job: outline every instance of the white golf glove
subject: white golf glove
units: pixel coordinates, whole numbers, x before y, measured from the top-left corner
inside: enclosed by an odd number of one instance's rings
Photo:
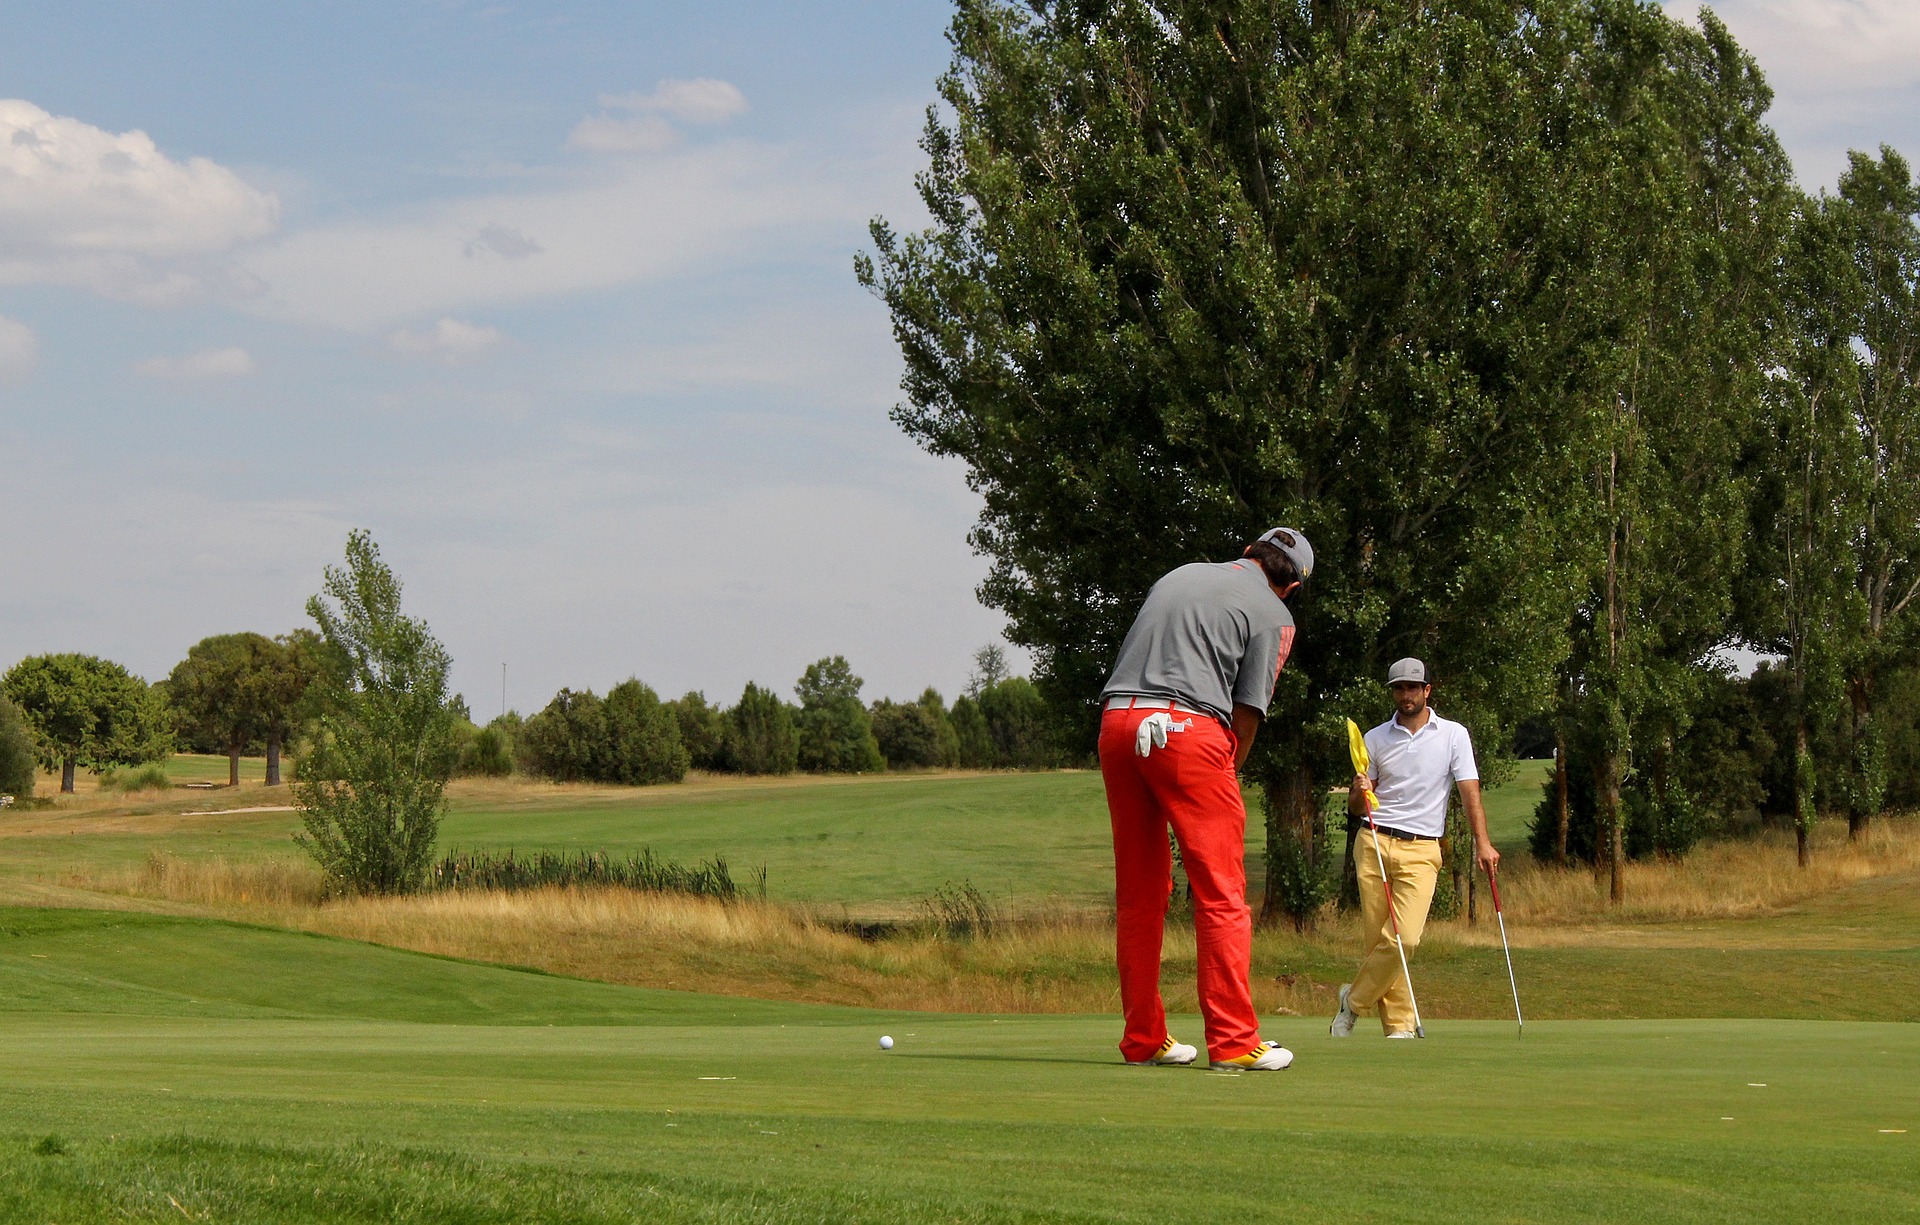
[[[1143,758],[1148,757],[1154,748],[1166,748],[1168,734],[1187,731],[1191,724],[1191,720],[1176,723],[1167,712],[1156,712],[1144,718],[1139,725],[1136,734],[1136,754]]]

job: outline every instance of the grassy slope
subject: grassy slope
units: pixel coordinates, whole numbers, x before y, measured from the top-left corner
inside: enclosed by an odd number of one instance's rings
[[[422,1220],[1179,1220],[1276,1219],[1566,1221],[1829,1219],[1837,1202],[1862,1219],[1920,1214],[1920,1122],[1910,1087],[1920,1078],[1920,1030],[1910,1026],[1775,1022],[1564,1023],[1538,1026],[1521,1042],[1498,1023],[1438,1023],[1429,1043],[1332,1042],[1317,1021],[1282,1022],[1272,1031],[1301,1053],[1295,1070],[1272,1078],[1118,1066],[1110,1017],[989,1018],[864,1013],[603,986],[201,920],[0,911],[0,1219]],[[883,1030],[901,1039],[890,1056],[872,1049]],[[1362,1152],[1396,1153],[1388,1169]]]
[[[1111,896],[1111,851],[1101,782],[1094,771],[1036,774],[923,774],[861,778],[717,779],[657,788],[534,787],[467,781],[456,784],[441,844],[466,848],[641,849],[688,861],[725,855],[741,880],[764,863],[773,897],[898,911],[948,882],[970,882],[994,899],[1024,905],[1041,899],[1100,905]],[[292,803],[287,791],[244,784],[238,791],[146,793],[120,801],[85,795],[56,811],[0,818],[0,822],[34,821],[44,833],[0,841],[7,874],[58,875],[71,867],[129,866],[158,846],[179,855],[248,858],[293,853],[289,838],[299,823],[292,812],[238,813],[223,817],[183,817],[186,811]],[[1504,849],[1519,849],[1537,794],[1540,763],[1523,763],[1523,779],[1488,793],[1489,822]],[[1247,830],[1250,889],[1257,897],[1262,887],[1264,833],[1256,812]],[[225,770],[225,758],[175,757],[171,770],[182,779]]]

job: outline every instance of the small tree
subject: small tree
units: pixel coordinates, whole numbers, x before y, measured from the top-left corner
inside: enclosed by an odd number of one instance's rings
[[[607,776],[610,756],[610,740],[605,703],[593,692],[562,689],[543,710],[527,722],[520,736],[520,750],[529,771],[561,781],[601,780]]]
[[[738,704],[728,712],[727,756],[732,769],[745,774],[787,774],[797,769],[798,747],[792,710],[775,693],[749,682]]]
[[[229,757],[229,786],[239,785],[239,760],[249,745],[265,737],[266,725],[255,687],[276,644],[258,633],[235,633],[210,636],[195,644],[166,680],[166,695],[173,712],[175,728],[183,740],[218,746]]]
[[[0,793],[21,798],[31,797],[37,780],[36,746],[33,734],[22,712],[4,694],[0,692]]]
[[[667,704],[678,722],[681,740],[687,751],[691,768],[710,771],[727,769],[726,754],[727,721],[724,712],[708,703],[701,691],[693,691]]]
[[[870,707],[869,715],[874,737],[889,769],[896,769],[938,765],[940,747],[938,727],[929,711],[919,703],[901,703],[881,698]]]
[[[856,773],[883,769],[885,765],[866,710],[859,697],[862,682],[842,656],[832,656],[810,665],[795,687],[801,703],[797,721],[799,766],[807,771]]]
[[[654,690],[633,678],[612,688],[604,701],[608,738],[608,757],[605,781],[636,785],[683,781],[689,766],[689,755],[681,740],[678,720],[673,711],[661,703]]]
[[[1040,768],[1052,764],[1053,754],[1048,733],[1046,704],[1039,690],[1024,677],[1006,677],[982,688],[976,697],[993,746],[993,765],[1023,768]]]
[[[954,731],[954,753],[953,764],[967,768],[986,768],[995,765],[994,744],[992,734],[979,702],[975,698],[963,695],[955,701],[951,712],[950,721]]]
[[[0,689],[21,711],[35,738],[37,758],[45,768],[62,770],[61,792],[73,793],[77,766],[96,770],[163,759],[172,751],[172,739],[165,702],[151,687],[117,663],[82,654],[55,654],[24,658],[0,679]]]
[[[451,659],[424,622],[401,613],[401,587],[367,531],[355,530],[347,539],[345,568],[326,567],[322,594],[309,599],[306,610],[319,626],[321,669],[316,684],[319,717],[312,747],[298,763],[295,793],[305,832],[295,840],[312,855],[335,888],[357,893],[394,894],[416,889],[425,874],[445,806],[444,789],[454,767],[456,714],[446,687]]]

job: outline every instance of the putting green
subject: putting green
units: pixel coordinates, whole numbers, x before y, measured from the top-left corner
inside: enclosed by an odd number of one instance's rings
[[[1920,1029],[1910,1025],[1800,1022],[1569,1022],[1534,1025],[1522,1041],[1503,1023],[1436,1022],[1428,1042],[1332,1041],[1319,1020],[1281,1019],[1267,1031],[1299,1052],[1295,1069],[1274,1075],[1122,1067],[1115,1058],[1113,1017],[965,1017],[852,1011],[613,987],[228,924],[144,916],[10,910],[0,922],[0,1219],[273,1221],[1174,1220],[1543,1221],[1897,1219],[1920,1214]],[[888,1055],[875,1049],[882,1031],[900,1042]]]

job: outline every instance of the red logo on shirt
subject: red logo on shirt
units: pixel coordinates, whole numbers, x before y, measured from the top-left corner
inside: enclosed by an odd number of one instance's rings
[[[1276,682],[1288,659],[1295,632],[1295,626],[1282,627],[1277,655],[1275,674]]]

